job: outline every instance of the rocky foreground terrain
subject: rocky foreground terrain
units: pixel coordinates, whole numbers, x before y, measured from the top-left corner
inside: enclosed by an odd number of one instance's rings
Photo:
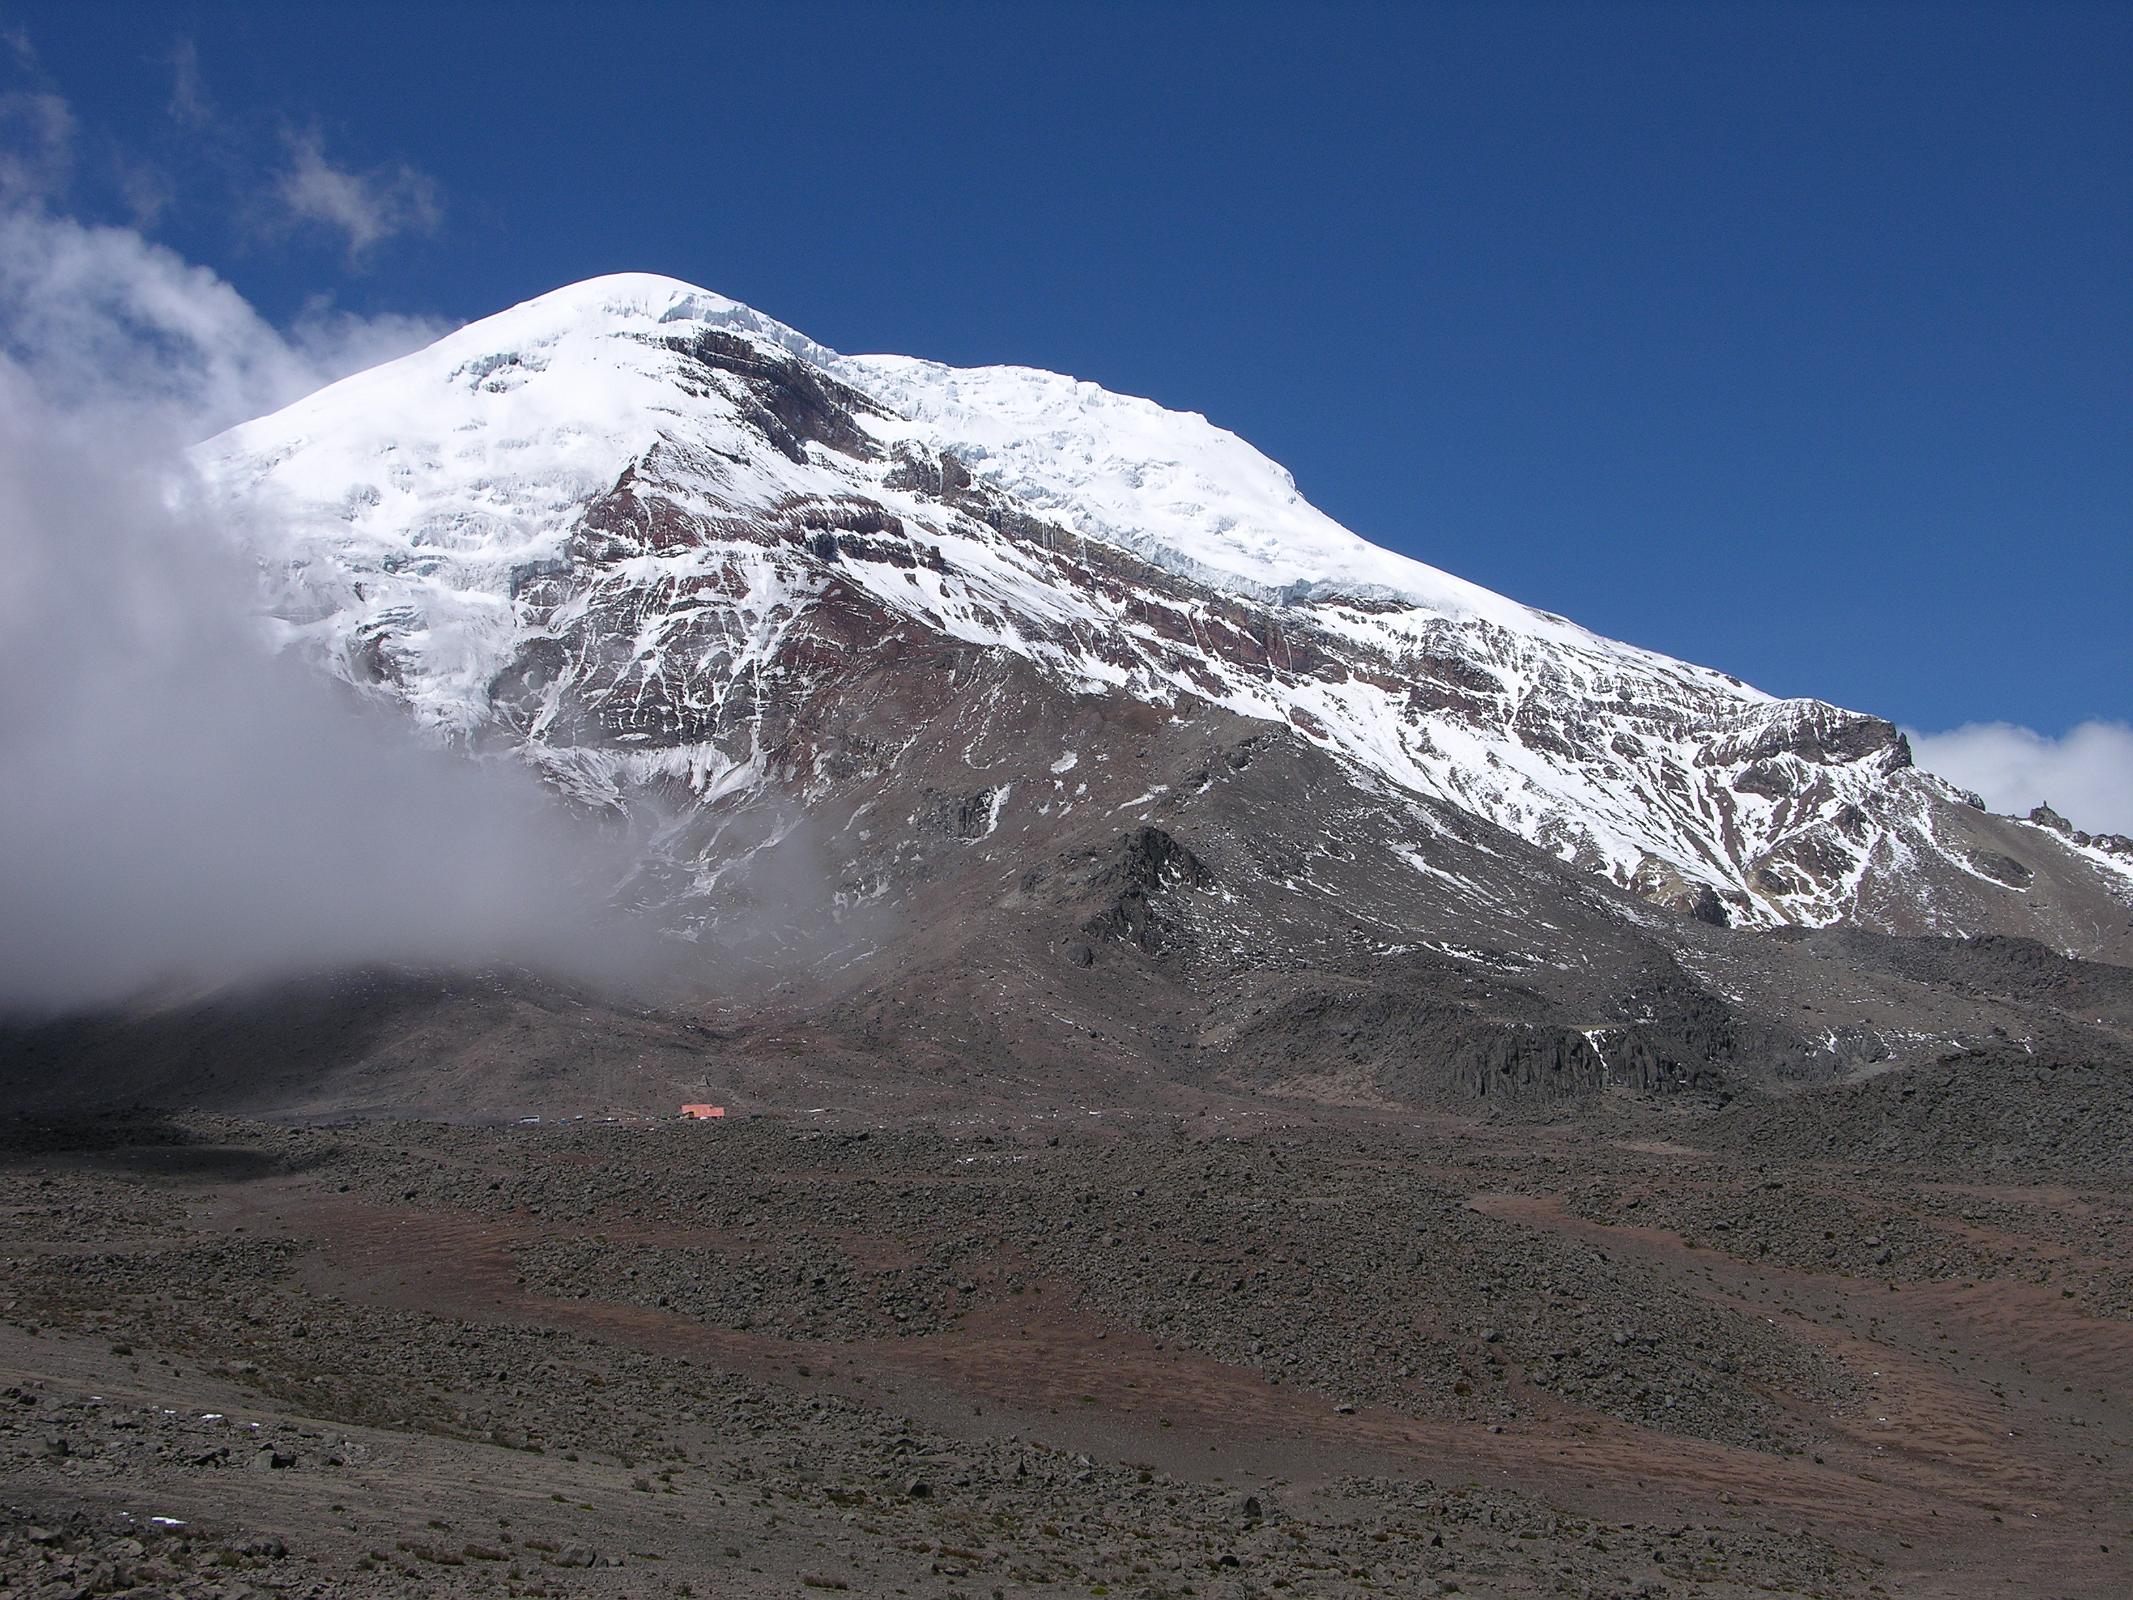
[[[1222,1093],[1073,1115],[765,1112],[720,1123],[310,1124],[140,1112],[17,1119],[0,1147],[0,1590],[31,1595],[900,1595],[925,1596],[2124,1595],[2133,1572],[2133,1079],[2098,1068],[2077,1081],[1978,1066],[1919,1069],[1722,1108],[1608,1092],[1564,1120],[1311,1105]],[[1940,1121],[1999,1132],[1966,1153],[1907,1133],[1919,1096]]]

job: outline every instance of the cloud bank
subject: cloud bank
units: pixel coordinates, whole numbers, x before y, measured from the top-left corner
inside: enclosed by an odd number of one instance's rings
[[[361,318],[319,305],[285,333],[270,324],[226,281],[129,228],[92,226],[34,209],[0,213],[0,352],[13,362],[29,389],[17,405],[33,404],[53,418],[119,418],[126,427],[150,432],[165,451],[273,409],[341,376],[418,348],[447,332],[444,324],[418,317]]]
[[[2099,720],[2082,723],[2057,739],[2008,723],[1969,724],[1940,734],[1908,733],[1917,765],[1983,797],[1992,811],[2021,815],[2045,803],[2085,831],[2133,833],[2133,725]]]
[[[153,986],[199,985],[371,962],[520,966],[622,976],[644,949],[599,909],[603,894],[627,868],[514,762],[480,762],[420,743],[409,720],[269,649],[261,622],[258,567],[222,524],[191,471],[184,449],[201,436],[402,348],[433,331],[420,322],[316,315],[286,335],[269,326],[225,281],[130,232],[21,212],[0,218],[0,975],[0,1005],[49,1008],[117,1000]]]

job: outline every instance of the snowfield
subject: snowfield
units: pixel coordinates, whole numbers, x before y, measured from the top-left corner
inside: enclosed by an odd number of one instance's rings
[[[1653,900],[1746,924],[1825,923],[1852,915],[1927,857],[2007,895],[2021,888],[1983,878],[1950,820],[1962,798],[1916,769],[1889,723],[1812,701],[1778,701],[1724,674],[1622,644],[1370,543],[1304,501],[1287,472],[1229,431],[1081,380],[1019,367],[958,369],[902,356],[842,356],[738,302],[664,277],[600,277],[531,300],[205,443],[197,456],[268,562],[285,636],[351,681],[397,696],[441,735],[471,742],[505,739],[580,799],[619,805],[631,783],[679,777],[708,802],[767,780],[759,723],[766,683],[790,679],[827,595],[851,585],[885,619],[1028,660],[1069,693],[1120,693],[1161,704],[1189,694],[1304,733],[1364,772],[1461,807]],[[2133,892],[2133,864],[2092,850],[2082,864],[2121,899]]]

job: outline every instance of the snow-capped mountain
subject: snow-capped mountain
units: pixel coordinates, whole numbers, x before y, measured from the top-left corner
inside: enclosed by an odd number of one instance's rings
[[[1198,705],[1299,734],[1365,787],[1468,813],[1634,895],[1713,921],[1755,926],[1849,922],[1903,932],[2029,931],[2066,950],[2124,947],[2133,853],[1997,818],[1912,764],[1891,723],[1814,701],[1774,699],[1724,674],[1615,642],[1367,542],[1310,506],[1280,466],[1208,421],[1052,373],[837,354],[738,302],[662,277],[596,278],[527,302],[206,443],[198,459],[281,573],[283,626],[352,682],[400,697],[427,725],[478,747],[512,746],[580,800],[627,810],[648,792],[709,817],[771,791],[806,801],[876,780],[924,742],[925,720],[971,709],[901,685],[898,662],[986,660],[1029,687],[992,722],[1041,721],[1025,697],[1050,694],[1064,726],[1082,701],[1145,706],[1159,729]],[[996,830],[1017,810],[1077,804],[1071,742],[1019,779],[967,744],[958,782],[935,750],[927,782]],[[693,824],[669,855],[696,890],[716,883],[736,836]]]

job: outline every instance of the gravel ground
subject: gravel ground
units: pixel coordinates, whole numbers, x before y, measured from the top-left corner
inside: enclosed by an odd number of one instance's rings
[[[484,1128],[404,1123],[299,1128],[204,1117],[115,1117],[12,1126],[0,1142],[0,1586],[30,1594],[444,1594],[1541,1595],[2122,1593],[2128,1474],[2127,1192],[2094,1172],[1965,1185],[1947,1174],[1695,1149],[1650,1133],[1354,1115],[1227,1135],[1158,1121],[1066,1133],[1039,1126],[827,1128],[796,1119]]]

